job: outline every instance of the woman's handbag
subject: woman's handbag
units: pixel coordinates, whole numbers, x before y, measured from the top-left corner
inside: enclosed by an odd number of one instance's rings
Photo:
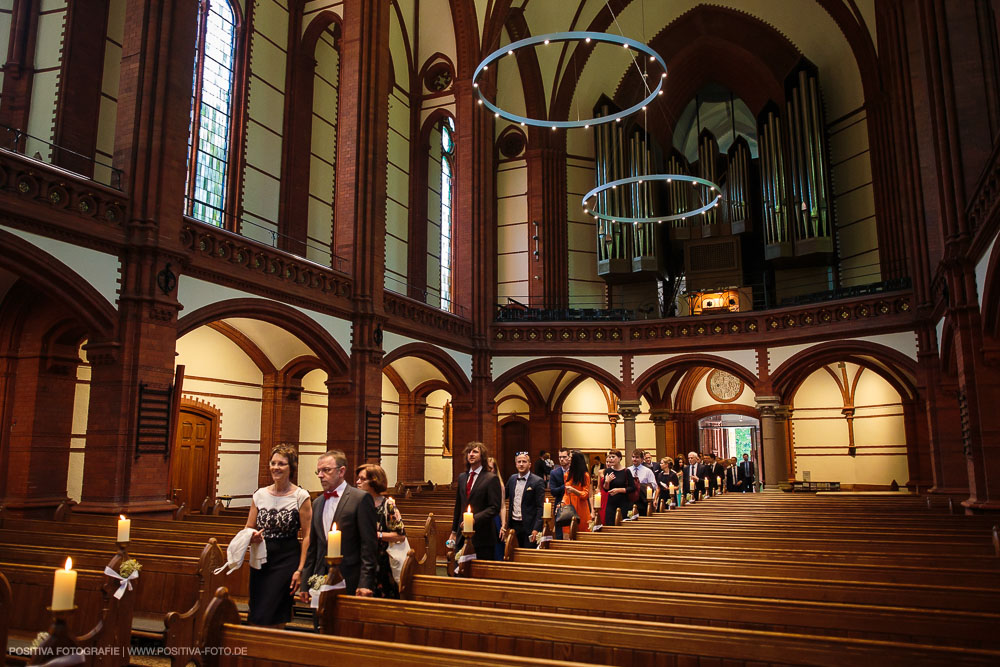
[[[569,504],[562,504],[559,507],[555,515],[555,527],[562,527],[570,525],[573,518],[579,516],[577,512],[573,506]]]
[[[389,544],[387,550],[393,577],[397,584],[400,580],[401,570],[406,557],[410,549],[410,545],[405,537],[402,542]]]

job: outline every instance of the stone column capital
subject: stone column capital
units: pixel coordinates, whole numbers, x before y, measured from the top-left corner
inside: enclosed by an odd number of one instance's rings
[[[621,400],[618,404],[618,413],[626,420],[634,420],[641,411],[640,400]]]
[[[657,424],[663,424],[673,419],[674,415],[671,409],[667,408],[650,409],[650,420]]]

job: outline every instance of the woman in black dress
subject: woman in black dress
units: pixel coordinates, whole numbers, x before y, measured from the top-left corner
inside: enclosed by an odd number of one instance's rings
[[[250,541],[255,544],[265,541],[267,560],[259,569],[250,568],[249,608],[248,624],[282,628],[290,619],[295,594],[298,590],[308,548],[312,509],[308,492],[292,483],[297,470],[297,452],[289,445],[283,444],[272,448],[269,467],[274,484],[259,489],[254,493],[246,527],[256,529]],[[298,537],[301,529],[302,535],[301,546]]]
[[[394,503],[382,495],[387,490],[387,477],[381,466],[374,464],[363,464],[357,468],[356,487],[372,495],[376,508],[378,548],[376,564],[375,582],[372,591],[373,597],[399,599],[400,595],[398,585],[393,576],[388,549],[390,544],[402,542],[406,539],[405,530],[400,514]]]
[[[608,450],[606,457],[606,466],[602,479],[603,488],[607,493],[607,502],[605,508],[605,524],[614,525],[616,510],[621,509],[622,518],[625,518],[635,501],[630,501],[629,496],[636,488],[636,481],[627,468],[622,467],[621,451],[617,450]]]

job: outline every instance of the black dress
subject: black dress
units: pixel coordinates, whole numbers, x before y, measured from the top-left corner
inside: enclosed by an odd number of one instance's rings
[[[301,526],[299,510],[303,502],[309,502],[309,493],[300,487],[295,492],[286,496],[274,496],[265,488],[258,489],[252,497],[258,510],[255,528],[261,531],[266,545],[267,560],[260,569],[250,568],[248,624],[256,625],[275,625],[290,622],[294,599],[290,593],[290,583],[300,560],[301,550],[298,534]]]
[[[393,576],[388,551],[389,543],[380,539],[378,545],[375,580],[373,588],[373,597],[399,599],[400,595],[398,585]],[[377,523],[377,529],[378,533],[393,532],[405,535],[405,529],[399,513],[394,504],[385,499],[376,509]]]
[[[620,470],[605,469],[603,478],[606,482],[610,473],[614,473],[614,480],[607,485],[607,491],[617,488],[626,488],[626,493],[607,495],[607,501],[605,511],[605,523],[613,526],[617,509],[621,508],[623,520],[627,516],[628,512],[637,501],[629,501],[629,493],[635,489],[636,481],[627,468]]]

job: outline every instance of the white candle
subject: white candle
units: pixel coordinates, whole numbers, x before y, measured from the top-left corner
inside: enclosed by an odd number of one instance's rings
[[[550,501],[546,500],[543,506],[543,519],[548,519],[552,518],[552,505]]]
[[[120,515],[117,526],[117,542],[121,543],[128,542],[130,538],[130,528],[131,520],[124,517],[124,515]]]
[[[474,515],[471,509],[471,504],[467,509],[463,516],[463,532],[468,533],[473,532],[474,528]]]
[[[693,478],[689,479],[689,490],[693,492],[695,489],[695,481]]]
[[[600,491],[594,494],[594,505],[595,509],[599,509],[601,506],[601,501],[602,503]]]
[[[709,485],[709,481],[707,478],[703,480],[703,487],[706,491],[708,489]]]
[[[717,485],[721,487],[722,483],[722,479],[721,476],[717,476]]]
[[[670,483],[669,486],[669,491],[670,495],[674,495],[675,493],[675,485],[672,483]]]
[[[72,565],[72,558],[67,558],[64,569],[55,571],[51,607],[53,611],[65,611],[72,610],[74,605],[75,589],[77,577],[77,572],[71,569]]]
[[[337,524],[333,523],[328,534],[327,557],[341,557],[341,532],[337,528]]]
[[[648,500],[652,500],[653,496],[653,491],[652,487],[647,486],[646,489],[646,499]]]

